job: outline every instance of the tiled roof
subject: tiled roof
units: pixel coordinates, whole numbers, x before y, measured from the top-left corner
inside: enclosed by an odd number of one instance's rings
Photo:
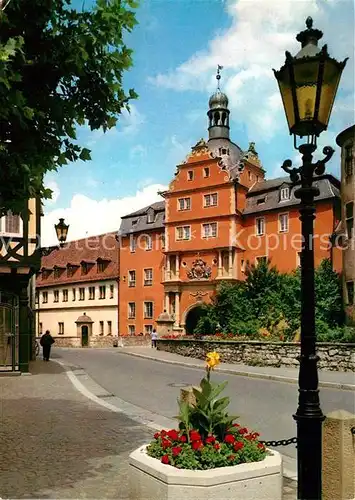
[[[290,181],[288,176],[261,182],[252,187],[247,194],[246,206],[243,212],[244,215],[252,214],[299,205],[300,200],[295,197],[295,191],[301,184],[293,185]],[[330,199],[335,198],[340,198],[340,181],[331,175],[322,175],[324,176],[315,177],[314,184],[320,191],[320,195],[315,198],[315,201]],[[290,190],[290,198],[284,201],[280,201],[280,187],[283,185],[288,185]]]
[[[128,215],[122,217],[121,224],[119,232],[122,235],[145,231],[155,230],[164,228],[165,208],[165,201],[153,203],[153,204],[135,212]],[[150,209],[154,210],[154,222],[148,222],[148,213]]]
[[[41,271],[37,277],[36,282],[36,287],[45,287],[69,283],[95,281],[112,278],[117,278],[119,274],[118,253],[119,245],[116,239],[116,233],[108,233],[70,242],[69,242],[62,248],[56,248],[48,255],[41,258],[41,269],[52,270],[46,279]],[[98,272],[97,260],[107,260],[106,267],[102,272]],[[53,270],[55,267],[64,269],[59,278],[55,278]],[[87,273],[83,274],[81,268],[81,262],[86,262],[89,264]],[[67,268],[68,265],[77,266],[72,276],[68,275]]]

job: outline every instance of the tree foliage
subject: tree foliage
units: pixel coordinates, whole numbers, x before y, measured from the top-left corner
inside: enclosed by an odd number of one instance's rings
[[[299,269],[289,275],[281,273],[267,261],[246,267],[246,281],[233,284],[223,282],[219,285],[217,292],[211,304],[205,307],[205,316],[201,318],[197,326],[196,333],[204,334],[223,333],[233,333],[251,338],[258,338],[261,333],[272,338],[292,340],[300,327],[301,307],[301,278]],[[342,300],[341,281],[339,275],[333,271],[330,260],[323,260],[315,272],[316,316],[317,336],[322,340],[340,338],[348,339],[353,334],[340,328],[344,321]]]
[[[126,47],[123,38],[125,32],[130,32],[137,23],[133,9],[137,7],[135,0],[97,0],[92,9],[79,11],[71,7],[70,0],[11,0],[5,11],[0,11],[0,203],[2,210],[19,210],[22,200],[38,195],[47,199],[52,193],[43,186],[44,174],[72,161],[90,159],[90,151],[76,143],[76,126],[87,123],[91,130],[101,128],[105,131],[116,124],[117,117],[128,104],[129,100],[138,97],[131,88],[126,95],[122,83],[123,72],[132,66],[132,51]]]

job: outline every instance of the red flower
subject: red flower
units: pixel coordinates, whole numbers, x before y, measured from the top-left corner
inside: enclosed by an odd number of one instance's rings
[[[235,441],[235,437],[231,434],[227,434],[225,437],[224,442],[229,444],[233,444]]]
[[[192,449],[196,451],[203,447],[203,445],[202,441],[193,441],[191,445]]]
[[[260,436],[260,434],[256,432],[253,433],[253,438],[255,439]]]
[[[172,446],[172,443],[168,440],[164,438],[162,440],[162,448],[164,449],[168,448]]]
[[[240,427],[240,425],[241,424],[235,423],[231,426],[234,427]]]
[[[236,451],[236,452],[240,450],[244,447],[244,443],[239,441],[235,443],[234,446],[234,451]]]
[[[161,459],[161,462],[164,464],[168,464],[170,463],[170,459],[168,455],[164,455]]]
[[[230,455],[229,457],[228,455],[228,459],[232,461],[233,460],[235,459],[235,455]]]
[[[158,439],[160,437],[160,433],[155,433],[154,436],[155,439]]]
[[[164,430],[161,431],[161,436],[164,437],[167,435],[167,432]]]
[[[181,441],[179,442],[186,443],[187,441],[187,437],[185,435],[181,435],[183,436],[180,436],[179,440]]]
[[[176,441],[179,439],[179,435],[177,431],[175,430],[169,430],[167,433],[168,437],[173,440]]]
[[[250,441],[254,439],[253,435],[252,434],[248,434],[244,436],[245,439]]]
[[[248,433],[248,429],[246,428],[241,428],[240,430],[239,428],[239,432],[240,434],[244,434]]]
[[[219,443],[216,443],[214,446],[215,449],[218,450],[219,450],[221,446],[220,445]]]
[[[178,446],[177,447],[173,447],[172,449],[172,453],[174,457],[175,456],[179,455],[182,450],[182,448]]]
[[[258,443],[257,447],[263,451],[265,450],[265,447],[263,443]]]
[[[201,437],[198,431],[193,430],[191,431],[190,432],[190,438],[192,442],[197,441],[201,441]]]
[[[205,441],[206,444],[213,444],[215,441],[215,437],[213,436],[208,436]]]

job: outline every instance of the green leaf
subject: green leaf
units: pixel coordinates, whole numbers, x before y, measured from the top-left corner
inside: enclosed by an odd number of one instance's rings
[[[91,160],[91,157],[90,150],[86,148],[83,148],[79,156],[81,160],[86,161]]]

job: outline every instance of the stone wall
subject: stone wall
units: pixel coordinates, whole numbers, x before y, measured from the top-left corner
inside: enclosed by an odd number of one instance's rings
[[[279,343],[252,341],[248,342],[234,341],[218,341],[218,342],[199,340],[177,340],[159,339],[157,344],[158,350],[170,352],[181,355],[200,359],[204,359],[207,352],[216,351],[221,355],[222,362],[255,366],[290,367],[298,367],[299,363],[296,359],[300,352],[300,344],[296,343]],[[317,347],[317,351],[320,358],[318,365],[320,369],[332,371],[351,371],[355,372],[355,344],[318,343]]]
[[[142,346],[150,346],[151,341],[149,336],[139,336],[129,337],[119,336],[121,337],[113,336],[89,336],[89,343],[88,347],[95,348],[123,347]],[[54,345],[57,347],[81,347],[81,337],[57,336],[53,336],[55,343]]]

